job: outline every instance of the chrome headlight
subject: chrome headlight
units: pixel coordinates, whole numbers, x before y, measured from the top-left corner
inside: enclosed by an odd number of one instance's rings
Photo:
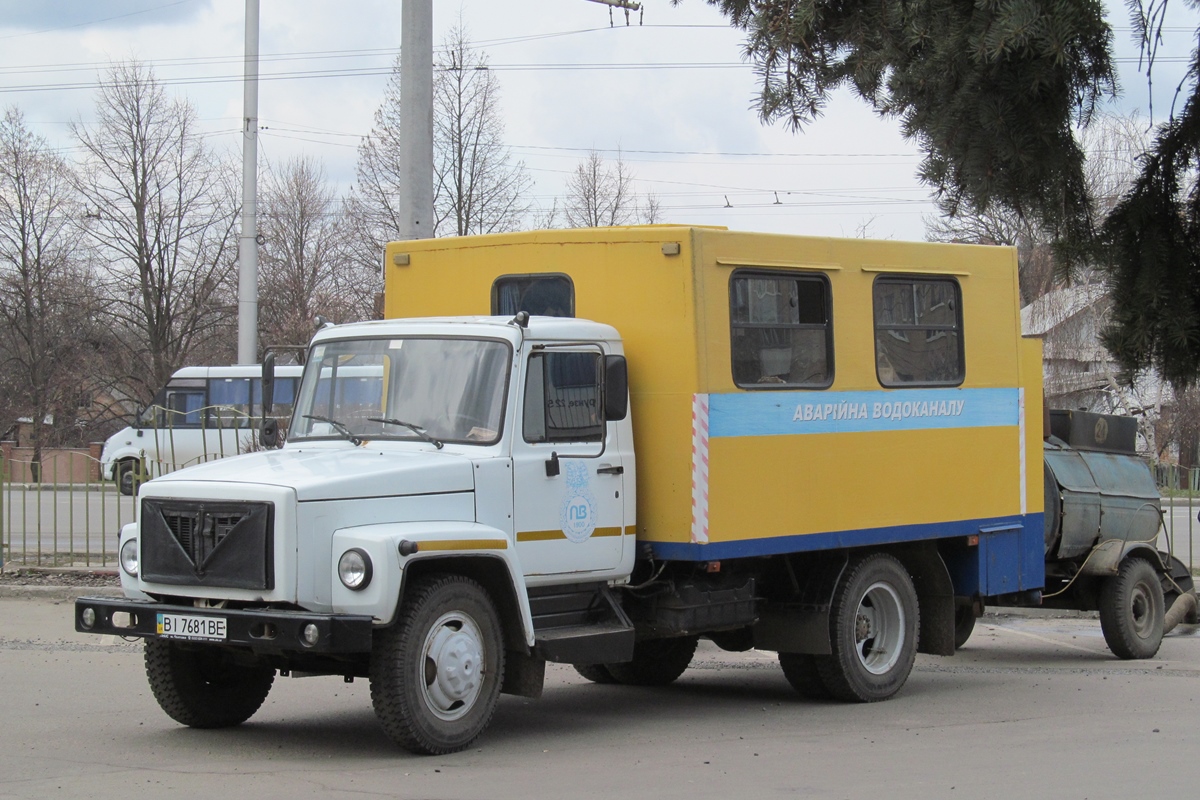
[[[338,564],[338,572],[339,578],[345,587],[353,591],[359,591],[367,587],[372,577],[372,562],[367,552],[359,548],[352,548],[341,555]]]
[[[136,538],[132,538],[125,541],[121,546],[119,556],[120,563],[123,570],[131,577],[137,577],[139,568],[138,557],[138,544]]]

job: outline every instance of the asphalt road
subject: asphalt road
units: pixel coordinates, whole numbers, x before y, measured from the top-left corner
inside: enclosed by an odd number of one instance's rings
[[[1190,629],[1168,637],[1155,661],[1119,662],[1106,652],[1096,620],[986,616],[965,649],[953,658],[921,657],[906,687],[894,700],[869,706],[803,701],[788,687],[770,653],[730,654],[705,645],[692,666],[673,687],[653,689],[590,685],[567,667],[550,665],[545,696],[538,701],[503,696],[493,724],[473,749],[447,757],[416,757],[394,749],[375,723],[365,680],[348,685],[335,678],[279,679],[262,710],[245,726],[220,732],[180,728],[159,711],[145,684],[138,644],[73,633],[68,601],[0,599],[0,798],[287,798],[659,798],[1110,798],[1191,796],[1199,779],[1197,709],[1200,705],[1200,634]]]

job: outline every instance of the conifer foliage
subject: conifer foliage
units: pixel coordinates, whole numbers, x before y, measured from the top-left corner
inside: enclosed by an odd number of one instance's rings
[[[920,176],[952,205],[981,210],[998,204],[1055,227],[1088,224],[1088,197],[1082,174],[1083,154],[1072,133],[1072,123],[1088,121],[1099,100],[1114,90],[1114,75],[1110,57],[1111,31],[1096,0],[708,0],[747,33],[746,51],[762,78],[758,109],[765,121],[782,120],[796,128],[819,116],[831,91],[842,86],[856,92],[882,116],[898,119],[905,136],[918,142],[925,154]]]

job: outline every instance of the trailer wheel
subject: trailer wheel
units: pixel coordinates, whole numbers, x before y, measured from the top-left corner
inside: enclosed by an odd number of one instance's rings
[[[196,728],[219,728],[235,726],[249,719],[260,707],[271,689],[275,672],[273,668],[262,664],[238,662],[231,652],[213,647],[190,647],[166,640],[147,639],[144,648],[144,659],[147,678],[153,695],[165,713],[180,724]]]
[[[847,568],[834,593],[830,619],[831,655],[818,658],[816,662],[819,675],[833,697],[851,702],[872,702],[890,698],[902,687],[911,671],[915,658],[917,646],[919,608],[911,577],[901,563],[890,555],[877,553],[864,558]]]
[[[581,676],[592,682],[599,684],[612,684],[617,683],[616,679],[604,664],[574,664],[574,668]]]
[[[638,641],[635,645],[633,659],[629,662],[605,664],[606,669],[618,683],[639,686],[661,686],[669,684],[679,678],[689,665],[697,648],[698,636]]]
[[[406,594],[396,624],[375,633],[369,671],[372,705],[387,735],[400,746],[417,754],[444,754],[465,749],[483,732],[493,716],[503,679],[504,653],[498,615],[484,588],[464,575],[432,575],[416,582]]]
[[[830,691],[821,678],[817,664],[817,660],[824,657],[810,654],[780,652],[778,655],[780,664],[785,677],[793,688],[803,697],[815,700],[825,700],[831,697]]]
[[[1153,566],[1144,558],[1133,557],[1123,560],[1116,576],[1105,579],[1101,590],[1099,608],[1101,626],[1106,643],[1115,655],[1123,659],[1141,659],[1153,657],[1159,649],[1163,635],[1165,606],[1164,597],[1159,577]]]

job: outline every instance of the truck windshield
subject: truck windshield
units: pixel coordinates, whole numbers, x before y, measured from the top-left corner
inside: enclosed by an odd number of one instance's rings
[[[511,357],[509,344],[496,340],[415,337],[332,341],[315,345],[304,372],[289,439],[383,439],[490,444],[500,439]]]

